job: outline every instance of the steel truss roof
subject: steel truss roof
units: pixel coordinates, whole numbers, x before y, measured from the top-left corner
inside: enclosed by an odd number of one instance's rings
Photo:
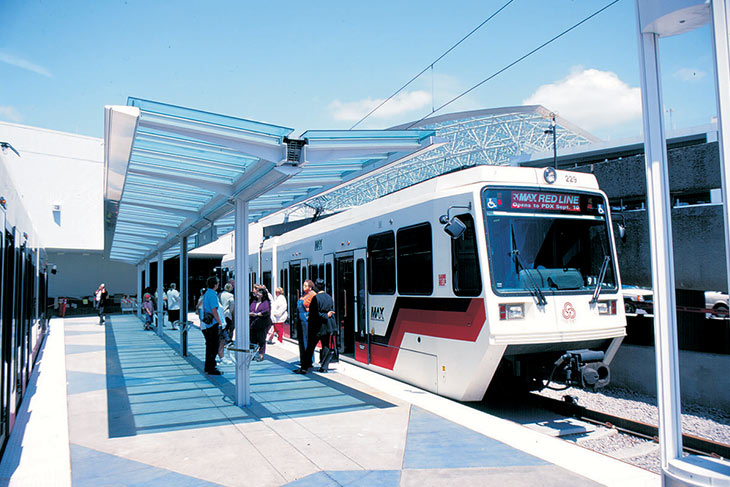
[[[460,168],[482,165],[511,165],[527,154],[553,151],[553,136],[545,131],[551,128],[551,112],[541,106],[520,106],[455,113],[426,119],[412,127],[432,130],[446,143],[427,153],[406,159],[355,182],[328,192],[308,201],[306,205],[317,211],[330,212],[363,204],[417,183]],[[557,150],[600,141],[596,137],[563,119],[556,117]],[[406,124],[392,129],[399,130],[410,126]]]
[[[205,236],[206,243],[215,239],[221,230],[231,229],[235,198],[249,201],[249,221],[254,221],[373,171],[397,162],[403,157],[435,149],[433,130],[307,131],[298,139],[289,139],[293,130],[289,128],[129,97],[127,106],[107,106],[105,117],[105,250],[110,258],[137,264],[153,258],[160,252],[170,255],[177,250],[181,237],[194,235]],[[197,243],[189,242],[191,249]]]

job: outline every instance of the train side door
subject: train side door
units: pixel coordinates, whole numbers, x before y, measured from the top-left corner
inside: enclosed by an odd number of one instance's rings
[[[335,266],[336,274],[335,293],[333,296],[335,303],[335,314],[339,330],[338,344],[340,352],[351,356],[355,353],[354,316],[355,301],[354,284],[354,261],[352,252],[344,252],[336,255]]]
[[[368,307],[367,298],[366,254],[366,249],[359,249],[354,251],[354,280],[355,288],[354,292],[355,300],[354,304],[355,316],[354,330],[355,340],[355,357],[358,361],[369,364],[371,360],[370,351],[370,334],[368,329],[367,316],[367,311]]]
[[[16,392],[14,371],[15,367],[15,320],[15,305],[17,289],[16,283],[15,256],[15,244],[14,229],[3,228],[4,234],[4,243],[3,252],[4,256],[3,273],[3,299],[2,370],[3,379],[2,388],[3,409],[2,415],[8,431],[14,422],[15,416],[15,404]]]
[[[6,363],[5,355],[7,351],[5,335],[8,333],[9,326],[5,318],[6,314],[6,309],[4,305],[5,295],[8,291],[13,292],[6,287],[5,250],[5,222],[6,218],[5,211],[0,207],[0,445],[4,444],[7,437],[8,426],[7,407],[7,395],[6,391],[7,375],[5,363]]]
[[[290,261],[288,270],[289,276],[289,286],[288,303],[290,327],[290,336],[294,339],[298,339],[298,330],[299,316],[297,304],[302,292],[302,286],[304,281],[308,279],[307,274],[307,266],[308,262],[305,258],[301,260]]]
[[[324,276],[320,276],[325,280],[325,289],[327,293],[335,299],[336,299],[336,295],[333,292],[333,274],[334,258],[334,254],[326,254],[324,257],[325,267],[325,271]]]

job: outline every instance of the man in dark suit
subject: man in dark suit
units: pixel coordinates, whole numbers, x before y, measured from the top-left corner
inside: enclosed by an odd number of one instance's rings
[[[307,349],[304,355],[304,359],[307,363],[302,362],[301,369],[305,371],[313,366],[311,362],[315,348],[318,342],[321,342],[321,365],[319,372],[326,373],[334,352],[331,346],[332,339],[337,332],[337,326],[334,314],[334,307],[333,298],[324,291],[325,284],[323,279],[316,279],[315,286],[317,293],[310,304],[309,315],[309,331],[307,343]]]

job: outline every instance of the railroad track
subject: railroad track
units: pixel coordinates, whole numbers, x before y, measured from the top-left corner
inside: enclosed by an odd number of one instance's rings
[[[573,417],[587,422],[617,429],[619,431],[649,440],[658,441],[658,427],[653,425],[588,409],[577,404],[537,395],[530,393],[529,401],[537,407],[543,408],[561,415]],[[730,445],[716,442],[690,434],[682,434],[683,451],[693,454],[704,455],[727,459],[730,458]]]

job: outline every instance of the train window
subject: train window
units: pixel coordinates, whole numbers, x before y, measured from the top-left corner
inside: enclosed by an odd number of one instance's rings
[[[266,288],[272,292],[274,291],[271,288],[271,272],[267,271],[262,273],[262,283]]]
[[[476,296],[481,294],[482,288],[480,269],[477,249],[475,227],[473,217],[469,214],[462,214],[456,216],[466,227],[464,234],[459,238],[452,241],[452,283],[454,294],[458,296]]]
[[[395,280],[396,275],[395,266],[395,237],[393,231],[388,231],[383,233],[369,236],[367,243],[368,265],[368,286],[370,294],[393,294],[395,291]]]
[[[430,295],[433,291],[433,278],[431,225],[427,222],[398,230],[396,235],[397,247],[397,283],[399,295]]]
[[[279,283],[277,284],[283,288],[285,288],[286,287],[284,283],[285,283],[284,276],[284,269],[280,270]]]
[[[327,283],[327,281],[325,278],[324,268],[324,264],[319,264],[318,267],[318,278],[325,280]]]
[[[310,278],[313,282],[316,281],[317,277],[317,269],[316,265],[310,265],[309,268],[309,272]]]

